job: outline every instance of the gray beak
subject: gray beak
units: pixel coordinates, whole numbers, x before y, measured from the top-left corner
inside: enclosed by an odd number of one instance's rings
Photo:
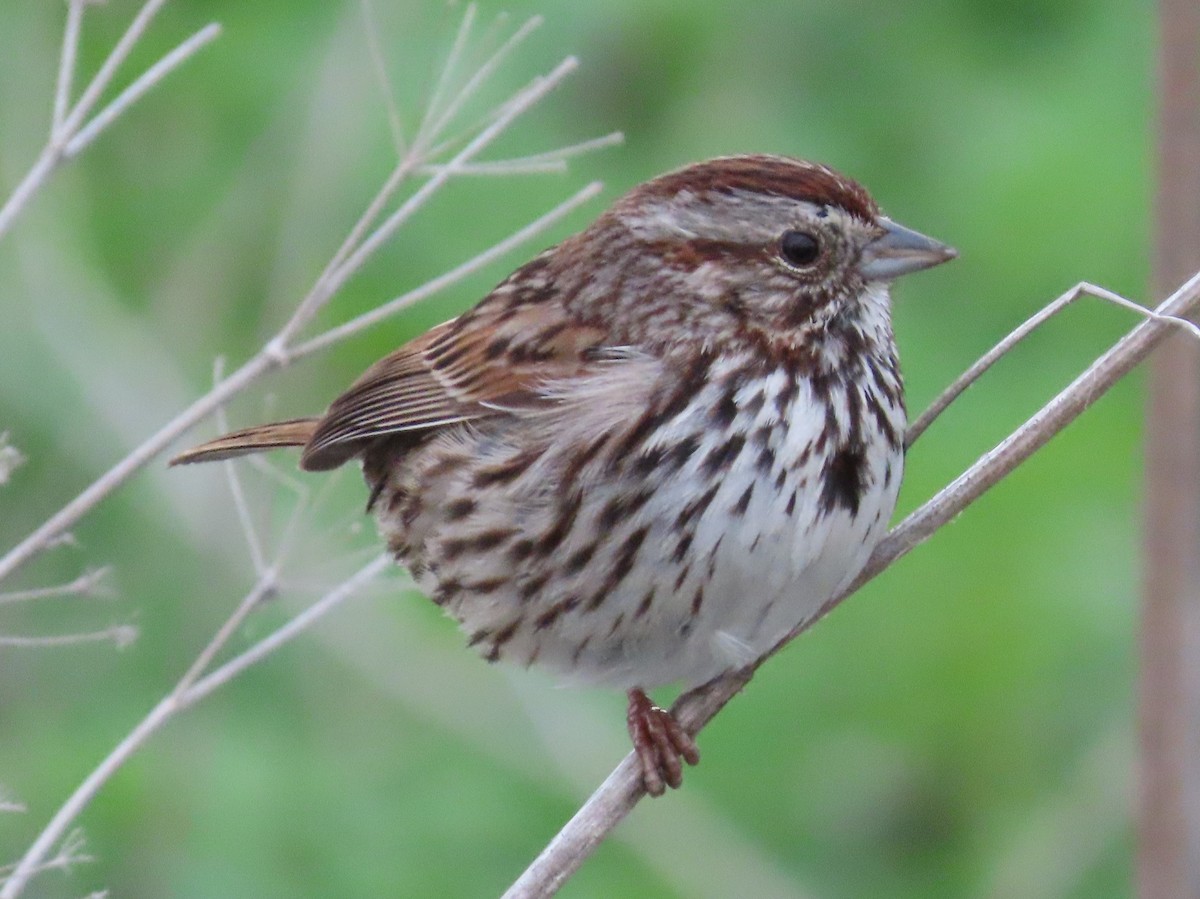
[[[957,257],[957,250],[881,216],[879,222],[886,231],[863,248],[859,269],[866,280],[886,280],[934,266]]]

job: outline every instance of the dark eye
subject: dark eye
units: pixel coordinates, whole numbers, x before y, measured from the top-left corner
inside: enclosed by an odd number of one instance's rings
[[[780,251],[785,261],[794,266],[801,267],[809,266],[818,258],[820,251],[820,244],[815,236],[807,232],[795,230],[785,231],[780,240]]]

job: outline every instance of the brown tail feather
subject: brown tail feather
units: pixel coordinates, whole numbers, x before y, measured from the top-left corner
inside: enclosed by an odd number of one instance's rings
[[[281,447],[302,446],[307,444],[315,431],[318,419],[306,418],[255,426],[227,434],[188,450],[171,459],[170,465],[186,464],[221,460]]]

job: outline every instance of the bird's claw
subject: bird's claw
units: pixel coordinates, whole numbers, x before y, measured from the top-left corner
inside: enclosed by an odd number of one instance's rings
[[[648,795],[659,796],[665,792],[665,787],[678,788],[682,782],[682,761],[695,766],[699,761],[699,753],[693,738],[686,733],[670,712],[653,704],[641,689],[630,690],[627,717],[628,730],[642,769],[644,786]]]

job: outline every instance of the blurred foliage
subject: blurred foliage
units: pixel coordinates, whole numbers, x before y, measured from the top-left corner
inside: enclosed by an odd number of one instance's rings
[[[1137,379],[1122,385],[1000,487],[774,660],[700,739],[705,758],[680,793],[643,806],[564,891],[563,896],[1102,897],[1128,894],[1140,399]],[[532,219],[590,178],[603,178],[609,197],[662,170],[712,155],[761,150],[824,160],[862,180],[895,218],[958,246],[959,261],[899,284],[895,315],[914,410],[1034,309],[1083,278],[1141,299],[1147,278],[1152,21],[1148,5],[1114,0],[689,3],[619,0],[573,5],[517,1],[480,7],[481,34],[507,9],[510,29],[534,12],[548,22],[488,89],[491,102],[571,53],[583,68],[488,155],[500,159],[623,129],[626,146],[577,160],[570,175],[462,181],[424,212],[352,282],[323,320],[341,321],[435,275]],[[0,247],[0,427],[29,460],[0,491],[0,547],[13,544],[209,384],[214,356],[240,363],[285,319],[392,165],[386,115],[369,64],[358,3],[174,0],[125,70],[135,73],[211,18],[224,24],[222,39],[174,75],[51,184]],[[483,896],[503,889],[625,751],[621,697],[598,691],[556,689],[538,673],[508,672],[478,662],[432,605],[385,584],[168,727],[114,779],[81,819],[95,863],[41,876],[28,896],[75,896],[106,887],[116,896]],[[6,588],[69,581],[88,565],[114,565],[114,599],[0,608],[0,633],[63,633],[133,620],[143,634],[134,646],[0,651],[0,779],[30,810],[0,817],[0,862],[15,859],[71,789],[172,684],[251,582],[252,573],[220,471],[167,471],[158,463],[75,529],[78,546],[46,554]],[[1006,360],[947,414],[912,452],[901,507],[909,511],[1032,412],[1132,322],[1130,314],[1085,300]],[[47,130],[64,4],[0,3],[0,194],[7,194],[34,158]],[[230,408],[234,423],[318,409],[367,364],[409,336],[467,307],[535,246],[452,291],[258,386]],[[303,481],[321,499],[284,574],[298,589],[250,621],[244,646],[373,551],[354,475]],[[374,0],[379,33],[406,124],[414,124],[463,11],[459,4]],[[80,62],[90,74],[126,26],[137,4],[114,0],[87,11]],[[277,535],[291,500],[247,467],[252,501]],[[544,242],[585,225],[598,203]]]

